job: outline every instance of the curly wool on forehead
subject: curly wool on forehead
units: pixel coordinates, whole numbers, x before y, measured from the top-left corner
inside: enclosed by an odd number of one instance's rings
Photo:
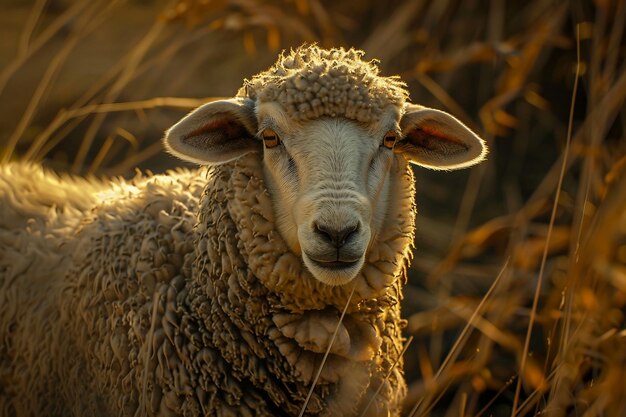
[[[380,76],[376,61],[366,61],[362,59],[364,52],[359,50],[338,48],[326,50],[314,45],[300,47],[286,55],[281,53],[277,62],[267,70],[245,81],[237,96],[249,98],[259,102],[278,102],[292,118],[301,121],[327,116],[333,117],[341,116],[364,123],[371,123],[379,117],[387,106],[394,105],[401,109],[408,98],[407,85],[396,76],[388,77]]]

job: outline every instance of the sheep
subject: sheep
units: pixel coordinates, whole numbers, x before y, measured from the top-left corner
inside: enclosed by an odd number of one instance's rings
[[[0,415],[7,416],[93,415],[210,416],[398,416],[407,390],[402,371],[403,322],[399,310],[415,229],[414,181],[410,163],[448,171],[481,162],[487,150],[482,140],[448,113],[408,103],[407,86],[397,77],[382,77],[375,61],[363,61],[363,51],[306,45],[281,55],[273,67],[249,79],[232,99],[210,102],[190,113],[166,132],[163,143],[169,152],[203,167],[114,181],[59,177],[36,166],[16,162],[0,167],[0,236]]]

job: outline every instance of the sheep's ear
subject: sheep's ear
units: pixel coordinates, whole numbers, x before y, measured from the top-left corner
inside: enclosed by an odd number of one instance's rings
[[[226,162],[236,159],[246,153],[263,149],[261,142],[254,137],[257,127],[257,123],[254,111],[254,102],[246,98],[236,98],[232,99],[211,102],[201,106],[183,118],[166,132],[164,139],[164,143],[167,150],[181,159],[202,164],[217,164]]]
[[[483,160],[487,152],[485,142],[458,120],[445,112],[416,105],[408,104],[400,123],[402,137],[394,147],[394,151],[402,154],[413,163],[433,169],[450,170],[471,166]]]

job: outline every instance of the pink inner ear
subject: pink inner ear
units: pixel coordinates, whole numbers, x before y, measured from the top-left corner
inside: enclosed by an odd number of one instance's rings
[[[187,139],[199,136],[204,136],[208,134],[211,134],[228,139],[234,139],[247,137],[251,136],[242,125],[230,119],[224,118],[212,119],[209,123],[203,125],[186,135],[183,139]]]
[[[430,127],[414,128],[408,132],[407,137],[412,144],[431,150],[435,150],[440,149],[442,145],[441,141],[448,142],[452,144],[458,145],[466,147],[463,143],[446,135],[441,131]]]

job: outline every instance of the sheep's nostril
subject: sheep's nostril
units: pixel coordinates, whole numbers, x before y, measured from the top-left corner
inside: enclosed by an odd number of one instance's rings
[[[333,242],[333,236],[330,228],[327,227],[316,222],[315,222],[313,226],[313,230],[318,236],[319,237],[325,241],[329,242]]]
[[[358,232],[359,228],[359,223],[354,224],[354,225],[344,228],[341,230],[337,232],[337,240],[338,246],[342,246],[343,245],[354,235]]]
[[[352,236],[358,232],[359,228],[359,223],[346,227],[339,229],[335,229],[326,225],[315,222],[314,225],[314,232],[321,238],[325,241],[333,244],[334,246],[339,247],[343,246]]]

